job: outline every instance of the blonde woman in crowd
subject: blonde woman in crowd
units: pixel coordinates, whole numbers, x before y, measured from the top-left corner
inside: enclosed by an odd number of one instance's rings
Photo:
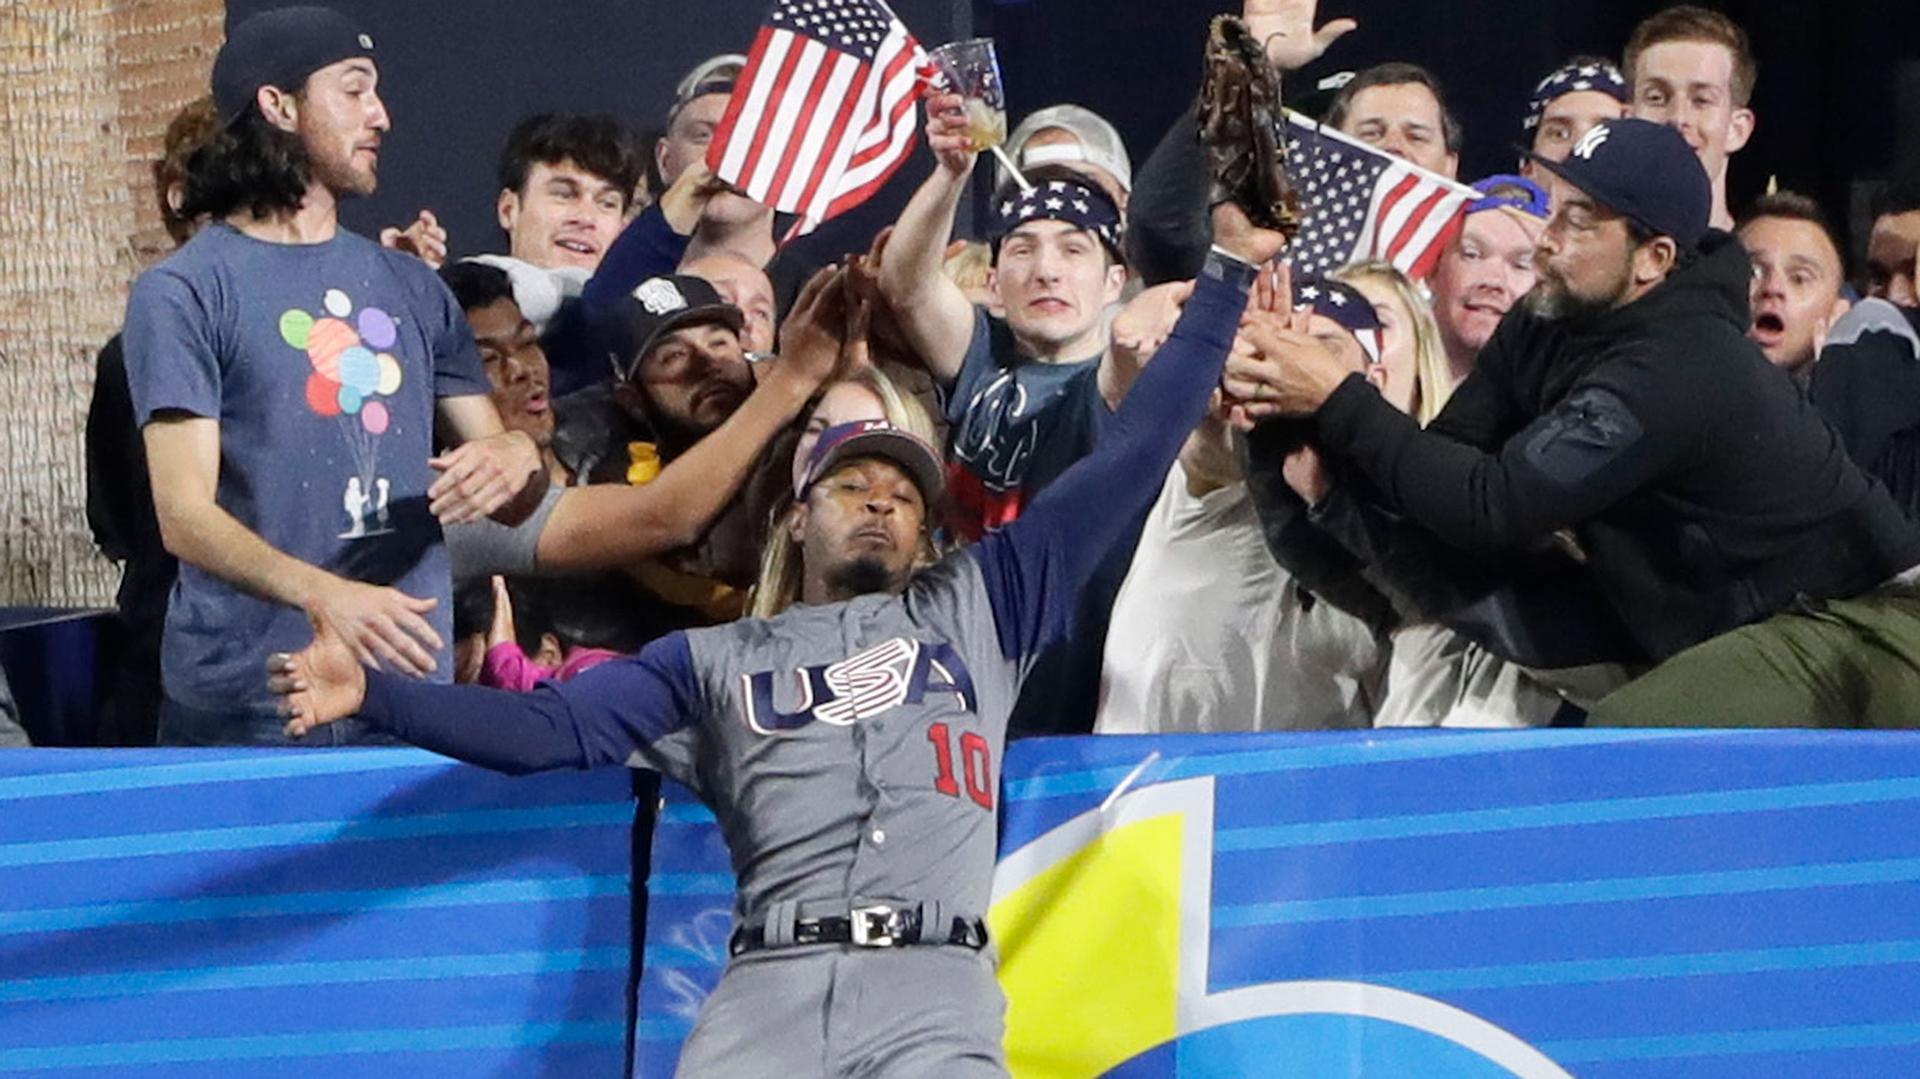
[[[1548,724],[1563,704],[1560,695],[1535,682],[1526,672],[1435,622],[1404,624],[1390,632],[1391,650],[1384,699],[1373,718],[1374,726],[1446,726],[1491,727],[1536,726]],[[1371,373],[1385,400],[1426,426],[1441,411],[1456,386],[1431,308],[1418,287],[1389,263],[1370,261],[1351,265],[1330,275],[1360,292],[1372,305],[1382,327],[1381,360]]]
[[[796,491],[805,474],[810,455],[821,433],[833,427],[865,420],[884,420],[936,446],[940,445],[935,426],[925,407],[901,388],[893,378],[875,366],[859,367],[825,388],[810,411],[792,460],[792,486]],[[777,514],[762,554],[758,579],[749,596],[746,616],[771,619],[797,602],[801,583],[800,548],[794,524],[799,506],[791,498]],[[930,541],[916,564],[930,566],[939,554]]]

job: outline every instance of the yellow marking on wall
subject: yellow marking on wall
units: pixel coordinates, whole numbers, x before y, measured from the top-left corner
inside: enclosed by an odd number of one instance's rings
[[[1050,867],[993,906],[988,918],[1001,956],[999,978],[1009,1000],[1006,1043],[1011,1071],[1021,1079],[1093,1079],[1136,1055],[1175,1038],[1183,823],[1178,813],[1122,825]]]

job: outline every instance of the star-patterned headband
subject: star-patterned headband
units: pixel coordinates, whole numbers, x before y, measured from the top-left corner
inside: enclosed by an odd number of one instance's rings
[[[1546,106],[1556,98],[1569,93],[1585,91],[1596,91],[1607,94],[1624,104],[1631,104],[1631,91],[1621,71],[1611,62],[1600,61],[1591,63],[1573,63],[1558,69],[1540,81],[1530,99],[1528,113],[1523,124],[1523,131],[1531,135],[1541,122]]]
[[[1381,362],[1381,324],[1371,302],[1354,287],[1318,275],[1296,279],[1294,290],[1295,309],[1309,309],[1313,314],[1327,317],[1352,333],[1373,364]]]
[[[1117,261],[1125,259],[1121,239],[1121,219],[1114,201],[1098,188],[1075,180],[1056,179],[1037,184],[1027,192],[1014,191],[1003,194],[993,208],[994,214],[989,236],[997,252],[998,244],[1017,227],[1032,220],[1057,220],[1066,222],[1095,235],[1106,245]]]

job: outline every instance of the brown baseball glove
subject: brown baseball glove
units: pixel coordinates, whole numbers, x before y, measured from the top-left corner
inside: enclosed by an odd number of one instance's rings
[[[1241,207],[1255,225],[1282,232],[1290,241],[1301,226],[1299,201],[1287,173],[1282,123],[1281,81],[1259,41],[1255,40],[1241,19],[1223,14],[1212,21],[1207,43],[1205,71],[1198,116],[1199,137],[1207,153],[1211,181],[1210,204],[1232,201]]]

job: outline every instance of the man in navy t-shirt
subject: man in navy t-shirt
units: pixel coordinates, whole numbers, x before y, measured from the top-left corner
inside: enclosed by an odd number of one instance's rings
[[[1119,214],[1111,198],[1091,180],[1065,173],[1037,175],[1033,189],[1004,192],[992,206],[990,233],[994,244],[993,290],[1006,314],[1002,323],[976,308],[940,268],[957,207],[976,163],[956,96],[930,98],[928,136],[937,167],[903,211],[881,263],[880,284],[913,348],[946,392],[948,418],[953,426],[950,524],[968,540],[1013,521],[1033,494],[1089,450],[1124,389],[1109,343],[1107,308],[1119,300],[1128,275],[1121,256]]]
[[[214,64],[213,89],[221,130],[189,171],[186,213],[214,220],[194,241],[138,279],[130,298],[126,335],[129,381],[147,448],[161,535],[182,564],[163,633],[160,740],[175,744],[278,742],[280,721],[256,674],[267,653],[304,644],[320,624],[339,632],[363,661],[394,672],[445,680],[450,670],[450,575],[440,525],[490,516],[513,518],[538,498],[539,452],[525,435],[503,431],[461,310],[427,265],[339,228],[338,200],[372,192],[388,116],[377,91],[372,39],[333,10],[288,7],[256,16],[238,25]],[[436,419],[458,449],[434,458]],[[356,741],[364,731],[349,723],[331,741]]]

